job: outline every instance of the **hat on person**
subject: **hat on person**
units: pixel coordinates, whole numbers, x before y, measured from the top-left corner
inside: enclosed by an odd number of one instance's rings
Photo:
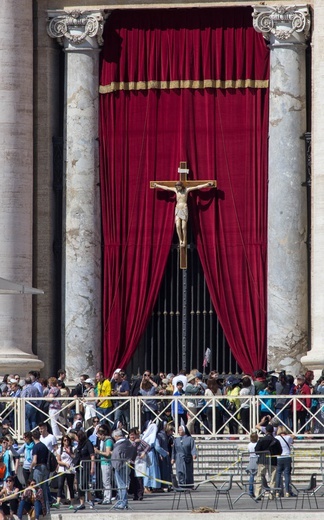
[[[176,382],[176,386],[178,386],[180,384],[182,387],[183,385],[183,381],[180,380]]]
[[[89,384],[94,385],[94,381],[90,378],[87,378],[84,382],[84,383],[88,383]]]
[[[17,380],[15,379],[10,379],[9,382],[11,384],[17,383]]]
[[[189,383],[194,380],[195,380],[195,376],[193,374],[189,374],[187,377],[187,382]]]
[[[167,379],[172,380],[174,378],[174,374],[170,373],[168,374],[167,375]]]
[[[195,377],[201,380],[202,380],[203,376],[201,372],[196,372],[196,373]]]
[[[162,383],[168,385],[169,384],[169,380],[165,378],[166,379],[162,379]]]
[[[227,380],[226,381],[226,386],[236,385],[240,383],[240,381],[237,377],[233,376],[229,376]]]
[[[120,373],[122,370],[119,368],[118,368],[113,372],[116,373]]]
[[[273,433],[274,429],[273,425],[269,423],[266,427],[266,432],[271,433]]]
[[[305,380],[305,376],[301,374],[299,374],[296,379],[299,380]]]

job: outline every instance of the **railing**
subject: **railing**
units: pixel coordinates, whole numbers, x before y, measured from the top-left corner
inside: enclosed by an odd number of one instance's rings
[[[141,430],[144,425],[144,421],[149,415],[152,420],[165,420],[165,414],[172,410],[173,423],[176,431],[181,423],[183,415],[178,412],[180,404],[184,414],[188,419],[187,424],[192,434],[198,437],[217,438],[234,438],[247,437],[260,421],[260,407],[261,401],[271,417],[278,417],[281,423],[285,425],[288,431],[298,437],[310,433],[315,438],[324,436],[324,403],[323,396],[312,396],[312,400],[319,399],[317,407],[307,408],[305,402],[305,396],[281,396],[225,396],[208,398],[192,396],[180,396],[132,397],[124,398],[109,397],[115,407],[106,415],[94,408],[94,400],[90,398],[69,398],[65,397],[54,399],[61,402],[61,409],[49,414],[41,410],[41,403],[47,398],[0,398],[0,424],[6,419],[11,419],[10,433],[20,442],[26,429],[25,421],[27,404],[38,411],[38,419],[50,423],[54,421],[58,424],[63,435],[70,425],[67,420],[68,417],[73,417],[75,413],[84,412],[88,407],[92,409],[86,429],[91,428],[91,415],[95,414],[101,419],[106,418],[112,426],[120,415],[126,431],[131,427],[138,426]],[[276,413],[272,410],[272,406],[266,407],[265,402],[275,401],[279,399],[287,399],[281,410]],[[242,424],[241,410],[248,403],[248,426]],[[298,408],[307,412],[305,425],[301,425]],[[234,410],[229,409],[229,402],[233,400],[241,405]],[[157,402],[157,407],[152,404]],[[143,410],[147,412],[145,417]],[[102,402],[107,399],[101,398]]]

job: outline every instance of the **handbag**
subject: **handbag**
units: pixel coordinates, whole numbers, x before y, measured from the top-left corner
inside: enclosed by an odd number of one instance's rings
[[[135,476],[138,477],[144,477],[146,473],[147,469],[147,463],[145,459],[137,458],[136,458],[134,467],[135,471]]]

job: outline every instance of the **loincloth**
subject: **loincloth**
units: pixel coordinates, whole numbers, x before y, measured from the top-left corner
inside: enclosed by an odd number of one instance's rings
[[[181,208],[177,208],[176,206],[175,211],[175,217],[177,217],[181,219],[181,220],[188,221],[188,207]]]

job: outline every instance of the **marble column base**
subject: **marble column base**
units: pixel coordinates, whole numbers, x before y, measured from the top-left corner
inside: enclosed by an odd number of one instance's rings
[[[0,374],[3,375],[7,373],[12,374],[18,374],[25,378],[27,373],[31,370],[35,370],[39,371],[44,367],[44,363],[35,355],[24,352],[17,347],[9,347],[1,346],[0,351]]]

